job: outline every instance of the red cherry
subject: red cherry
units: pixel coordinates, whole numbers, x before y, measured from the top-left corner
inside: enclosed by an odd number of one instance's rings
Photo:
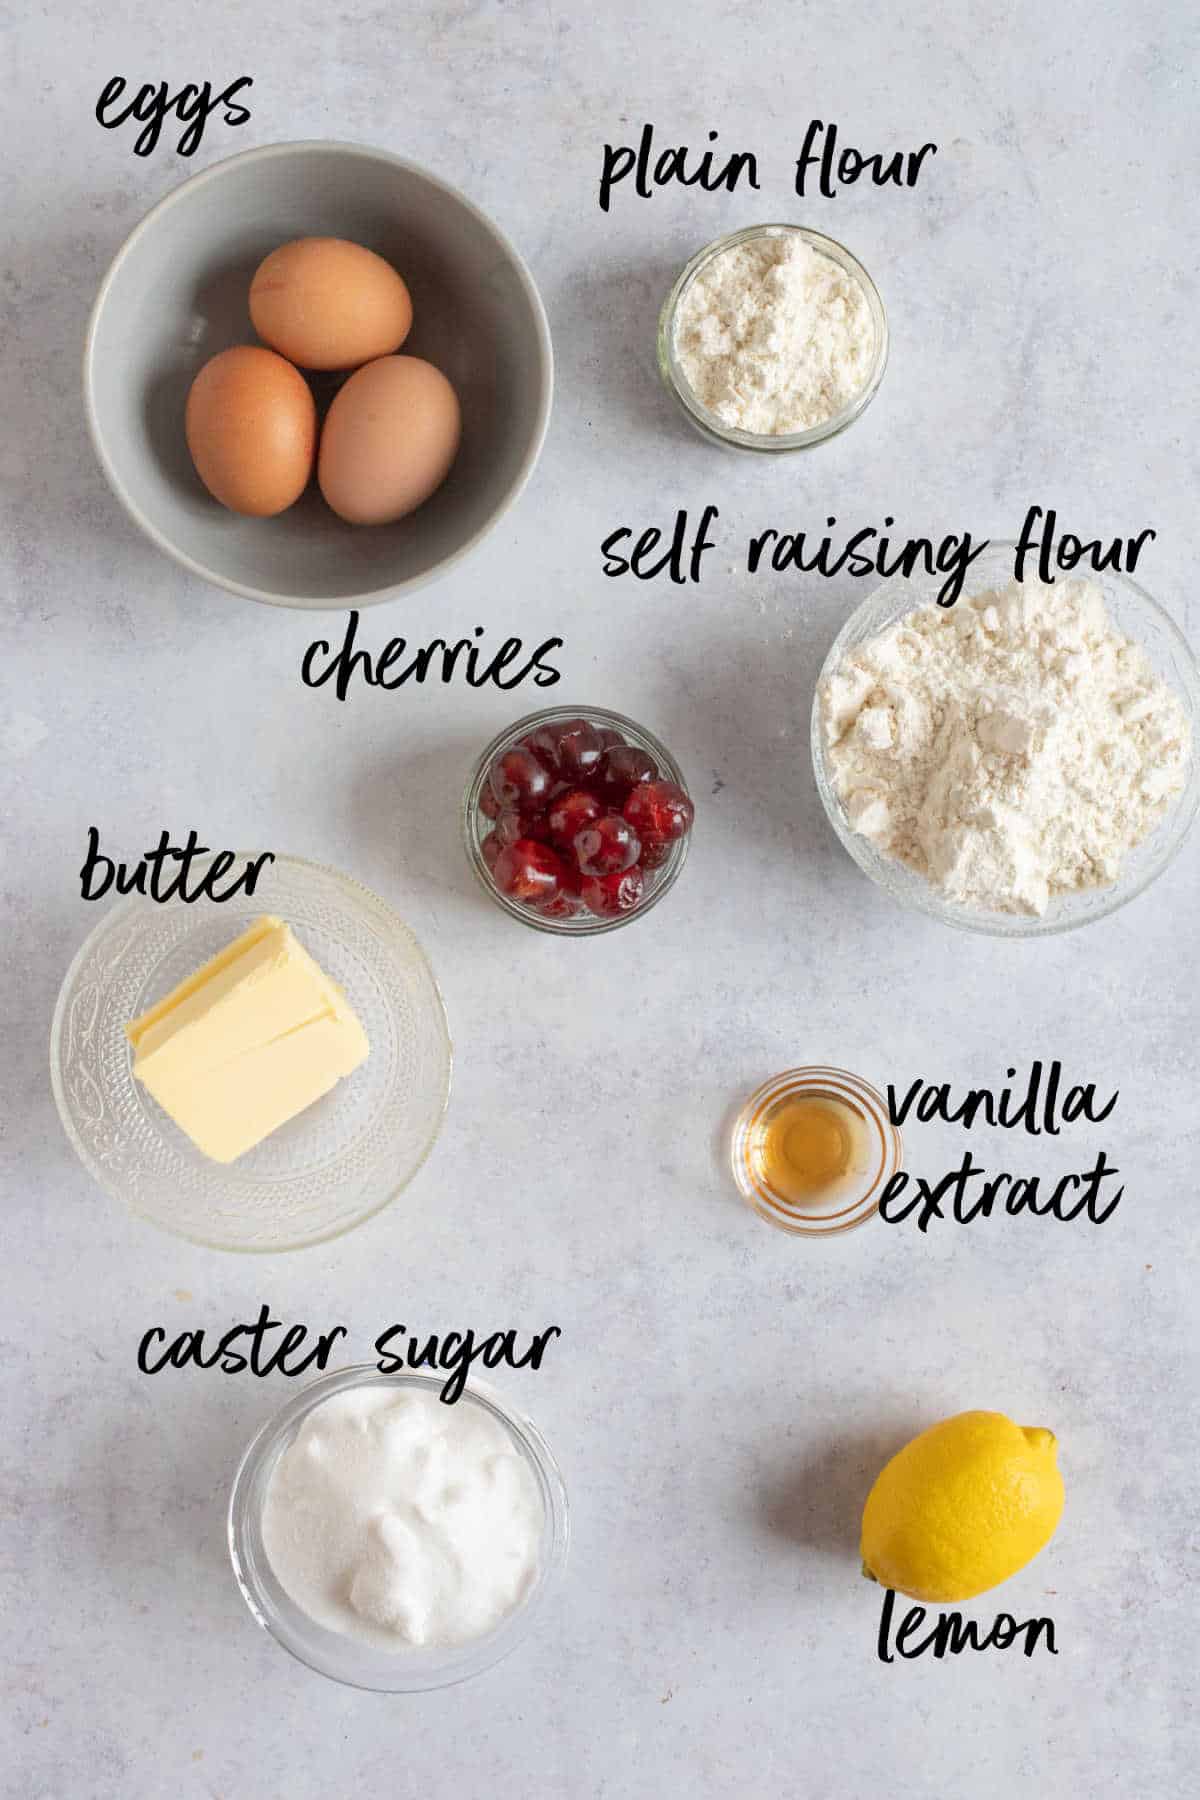
[[[672,841],[655,835],[646,835],[641,838],[642,851],[640,860],[643,868],[648,871],[660,869],[669,859],[672,849]]]
[[[581,896],[589,911],[600,916],[613,916],[632,911],[642,899],[644,880],[641,868],[636,864],[631,868],[585,879]]]
[[[605,750],[624,746],[626,741],[619,732],[611,728],[601,727],[596,727],[597,733]]]
[[[513,747],[528,751],[546,766],[549,771],[553,774],[553,766],[537,742],[538,733],[534,732],[518,740]]]
[[[667,780],[657,779],[637,785],[623,807],[624,816],[640,835],[674,841],[686,835],[693,823],[694,811],[692,803],[681,787]]]
[[[577,916],[582,908],[578,894],[562,891],[552,899],[537,903],[533,908],[540,916],[555,919],[561,919]]]
[[[578,718],[539,727],[526,741],[534,747],[537,756],[557,775],[576,784],[586,781],[599,764],[604,747],[598,731],[585,719]]]
[[[551,725],[542,725],[521,740],[521,746],[531,751],[547,768],[554,775],[558,775],[557,744],[556,728]]]
[[[479,798],[479,808],[486,818],[494,821],[498,817],[501,810],[500,803],[492,791],[489,779],[484,782]]]
[[[499,891],[518,901],[532,903],[552,900],[558,892],[563,865],[557,854],[547,846],[522,837],[515,843],[500,850],[492,869],[493,880]]]
[[[577,898],[581,895],[584,877],[573,858],[565,856],[561,858],[562,868],[560,878],[560,890]]]
[[[595,795],[585,789],[569,787],[552,801],[546,817],[551,840],[564,850],[569,850],[578,832],[599,818],[604,810]]]
[[[584,876],[602,876],[625,871],[638,862],[641,848],[638,836],[626,820],[618,814],[609,813],[579,831],[574,840],[575,858]]]
[[[495,824],[495,832],[501,847],[509,847],[522,838],[544,843],[549,842],[549,829],[544,815],[505,807],[499,815]]]
[[[546,767],[533,752],[519,745],[499,754],[491,768],[489,778],[493,794],[503,808],[519,808],[527,811],[534,810],[545,802],[551,786],[551,777]]]
[[[635,785],[654,780],[658,775],[657,765],[647,753],[631,745],[621,744],[606,751],[601,762],[597,783],[599,790],[610,805],[621,809]]]
[[[481,854],[489,870],[493,869],[497,858],[503,846],[500,842],[497,833],[493,831],[488,833],[482,840],[480,846]]]

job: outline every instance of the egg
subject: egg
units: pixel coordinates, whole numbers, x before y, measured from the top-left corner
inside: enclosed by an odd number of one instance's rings
[[[253,326],[264,342],[302,368],[317,370],[349,370],[399,349],[407,336],[414,316],[408,288],[394,268],[380,256],[358,244],[338,238],[312,237],[286,243],[265,258],[252,279],[249,304]]]
[[[367,364],[348,378],[333,401],[323,426],[318,459],[318,483],[325,500],[340,517],[353,524],[384,524],[403,517],[425,502],[446,478],[459,448],[462,414],[456,392],[446,377],[430,363],[412,356],[389,356]]]
[[[208,491],[223,505],[238,514],[271,517],[290,507],[306,487],[313,468],[317,428],[315,402],[304,378],[292,364],[270,350],[254,346],[237,346],[215,356],[201,368],[189,391],[185,419],[186,439],[196,470]]]

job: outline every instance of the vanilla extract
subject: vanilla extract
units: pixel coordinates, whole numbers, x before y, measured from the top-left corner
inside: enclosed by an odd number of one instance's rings
[[[783,1206],[801,1215],[846,1203],[861,1186],[871,1164],[872,1149],[867,1121],[860,1111],[835,1092],[812,1091],[783,1094],[776,1102],[763,1108],[748,1136],[746,1155],[754,1180],[774,1194]]]
[[[933,1183],[901,1169],[888,1179],[881,1196],[879,1212],[886,1224],[902,1224],[915,1216],[918,1230],[925,1233],[934,1218],[968,1224],[999,1211],[1012,1217],[1024,1212],[1069,1222],[1082,1217],[1097,1225],[1107,1222],[1124,1196],[1123,1186],[1112,1195],[1102,1184],[1120,1173],[1101,1150],[1092,1168],[1082,1174],[1070,1173],[1059,1178],[1045,1198],[1039,1176],[1016,1177],[1004,1171],[989,1177],[983,1167],[974,1163],[968,1150],[958,1166]],[[911,1198],[899,1202],[911,1190]]]

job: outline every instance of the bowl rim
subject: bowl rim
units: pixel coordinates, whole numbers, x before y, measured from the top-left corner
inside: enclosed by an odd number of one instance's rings
[[[1189,714],[1193,735],[1188,783],[1139,848],[1151,845],[1161,832],[1170,832],[1171,842],[1161,860],[1123,890],[1120,878],[1105,887],[1083,891],[1106,896],[1087,911],[1071,916],[968,912],[966,908],[943,901],[932,883],[900,889],[884,881],[876,864],[883,855],[849,825],[831,782],[820,710],[821,686],[845,656],[846,644],[860,620],[890,592],[906,586],[911,598],[889,621],[880,620],[879,630],[933,601],[921,591],[922,580],[895,575],[881,580],[842,622],[819,669],[813,692],[809,734],[813,779],[831,827],[859,869],[896,904],[964,933],[1003,939],[1044,938],[1075,930],[1112,916],[1151,887],[1177,858],[1200,808],[1200,745],[1195,734],[1200,723],[1200,662],[1177,621],[1136,579],[1121,570],[1060,572],[1056,580],[1093,580],[1103,591],[1108,582],[1154,619],[1171,643],[1187,676],[1183,691],[1171,684]],[[1010,575],[1017,539],[992,539],[971,567],[977,584],[970,592],[980,593],[995,561],[1001,554],[1009,559]],[[960,601],[969,598],[965,585]]]
[[[134,1205],[87,1149],[64,1095],[61,1068],[61,1048],[67,997],[78,973],[99,934],[116,924],[118,914],[128,916],[155,903],[138,894],[127,895],[105,909],[79,945],[64,974],[55,1000],[49,1035],[50,1082],[59,1122],[81,1166],[107,1196],[131,1215],[176,1240],[227,1254],[250,1256],[291,1254],[328,1244],[360,1228],[396,1202],[428,1162],[444,1126],[453,1086],[454,1047],[444,995],[429,958],[415,933],[392,904],[363,883],[330,864],[277,852],[273,864],[313,871],[370,898],[373,903],[383,908],[403,931],[424,968],[436,1003],[446,1055],[445,1078],[440,1107],[420,1156],[404,1178],[375,1205],[348,1223],[296,1241],[270,1244],[231,1244],[175,1228],[159,1216]],[[236,866],[258,853],[239,850],[234,852]]]
[[[223,158],[173,187],[150,208],[119,245],[101,281],[88,316],[83,345],[81,369],[85,418],[92,448],[109,487],[134,525],[161,551],[185,570],[208,584],[262,604],[305,611],[344,610],[378,604],[402,593],[414,591],[440,577],[472,552],[519,499],[541,456],[552,410],[554,387],[554,354],[547,313],[529,267],[506,233],[457,187],[418,163],[384,148],[344,139],[303,139],[258,146]],[[95,399],[93,369],[99,324],[112,287],[126,259],[136,245],[170,209],[229,171],[235,165],[324,152],[379,161],[413,174],[459,204],[493,237],[515,270],[530,307],[538,345],[541,382],[534,432],[511,484],[493,512],[464,543],[423,574],[351,596],[296,598],[238,581],[204,565],[174,544],[135,502],[119,476],[108,453]]]
[[[535,1470],[545,1509],[544,1528],[548,1552],[531,1593],[488,1634],[446,1651],[447,1669],[411,1674],[405,1651],[378,1653],[395,1661],[389,1672],[401,1680],[372,1683],[328,1669],[280,1612],[276,1596],[265,1588],[254,1557],[247,1554],[247,1537],[261,1527],[261,1515],[250,1515],[250,1491],[267,1457],[282,1455],[284,1434],[294,1432],[325,1400],[360,1387],[439,1391],[444,1384],[442,1372],[405,1368],[385,1375],[374,1363],[352,1363],[321,1373],[268,1415],[246,1444],[231,1483],[225,1515],[226,1544],[236,1584],[253,1620],[283,1650],[313,1672],[345,1686],[371,1692],[425,1692],[456,1685],[492,1668],[525,1641],[564,1574],[570,1549],[571,1513],[568,1492],[560,1465],[542,1431],[528,1414],[507,1400],[491,1382],[470,1376],[461,1399],[472,1400],[497,1418]],[[264,1549],[263,1554],[272,1581],[299,1616],[305,1616],[274,1573]]]

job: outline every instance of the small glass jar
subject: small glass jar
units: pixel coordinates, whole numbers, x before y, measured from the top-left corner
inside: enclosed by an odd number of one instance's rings
[[[520,1606],[484,1636],[460,1645],[384,1649],[330,1629],[315,1621],[291,1598],[274,1573],[263,1542],[263,1510],[273,1471],[310,1414],[332,1396],[359,1387],[419,1388],[437,1394],[444,1382],[444,1375],[403,1371],[387,1376],[365,1363],[332,1372],[309,1384],[260,1429],[243,1456],[232,1488],[227,1521],[228,1546],[236,1582],[253,1617],[281,1646],[314,1671],[350,1686],[381,1692],[414,1692],[452,1685],[483,1671],[508,1654],[527,1635],[550,1589],[565,1564],[569,1543],[568,1503],[562,1475],[548,1446],[533,1423],[503,1402],[491,1386],[471,1379],[459,1404],[476,1403],[498,1422],[533,1475],[544,1506],[538,1574]]]
[[[723,447],[772,454],[811,449],[835,437],[857,420],[873,399],[881,383],[888,361],[889,331],[882,299],[870,275],[854,255],[837,241],[806,227],[778,223],[749,227],[717,239],[698,252],[683,269],[661,308],[657,339],[658,360],[661,377],[691,425],[708,441]],[[861,285],[872,319],[875,333],[874,353],[867,379],[858,394],[838,412],[806,431],[775,435],[754,434],[727,424],[702,404],[690,386],[679,363],[676,346],[677,321],[685,297],[698,274],[723,253],[760,238],[790,235],[801,237],[817,252],[833,261]]]
[[[485,748],[473,770],[464,795],[461,819],[465,849],[472,869],[488,896],[509,915],[538,930],[562,936],[588,936],[616,929],[644,916],[671,888],[684,867],[691,833],[672,843],[666,860],[658,870],[648,871],[641,901],[626,913],[602,917],[585,911],[564,918],[548,917],[500,892],[493,882],[481,848],[493,825],[483,812],[480,803],[493,760],[542,725],[585,719],[597,727],[615,730],[630,746],[643,750],[655,763],[661,776],[687,793],[687,786],[679,766],[664,745],[646,729],[619,713],[593,706],[559,706],[528,715],[498,734]]]
[[[876,1214],[886,1182],[902,1165],[902,1139],[888,1115],[886,1103],[874,1087],[852,1073],[827,1066],[790,1069],[766,1082],[750,1096],[735,1122],[731,1150],[733,1177],[745,1201],[767,1222],[794,1235],[831,1235],[854,1228]],[[856,1148],[858,1164],[847,1190],[826,1204],[798,1205],[776,1189],[765,1168],[764,1142],[772,1124],[789,1104],[798,1100],[825,1101],[852,1114],[859,1142]]]

